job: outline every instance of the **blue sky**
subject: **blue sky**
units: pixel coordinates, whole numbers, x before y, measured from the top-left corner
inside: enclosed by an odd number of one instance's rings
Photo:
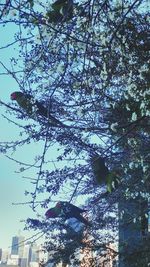
[[[23,231],[24,226],[24,222],[19,221],[25,220],[29,217],[30,218],[37,218],[37,214],[33,212],[29,205],[12,205],[12,203],[22,203],[32,200],[24,195],[25,190],[32,192],[33,186],[28,179],[23,179],[23,176],[31,177],[36,178],[34,171],[31,169],[25,172],[20,173],[18,172],[21,167],[15,162],[10,160],[4,155],[0,153],[0,167],[1,171],[0,176],[0,209],[1,213],[0,220],[0,248],[7,249],[11,244],[12,236],[17,235],[19,230],[21,230],[20,233],[26,237],[30,237],[36,232],[31,232]],[[15,117],[6,112],[6,108],[0,105],[0,124],[1,128],[0,135],[0,142],[11,141],[17,140],[19,138],[19,131],[18,127],[13,124],[8,122],[3,116],[4,115],[10,119],[20,123]],[[43,145],[38,142],[38,145],[35,143],[30,144],[18,149],[14,154],[8,154],[15,159],[26,163],[33,164],[35,155],[41,155],[43,152]],[[11,104],[10,94],[15,91],[19,90],[18,84],[11,76],[5,75],[0,75],[0,100],[8,104]],[[15,26],[10,25],[3,28],[0,24],[0,36],[2,37],[0,43],[0,48],[8,44],[13,42],[13,35],[15,31]],[[15,47],[11,46],[5,49],[0,49],[0,62],[3,62],[10,70],[10,57],[17,57],[17,49],[16,44]],[[56,149],[54,149],[48,159],[49,160],[55,158],[56,154]],[[38,212],[43,216],[46,210],[38,208]],[[0,63],[0,74],[6,72]],[[54,164],[50,163],[46,168],[50,169],[54,168]],[[59,166],[55,162],[55,166]]]
[[[12,203],[16,203],[25,202],[29,199],[24,195],[24,191],[32,189],[28,179],[22,179],[23,173],[16,173],[19,168],[18,164],[8,159],[2,154],[0,154],[0,170],[1,168],[0,177],[0,209],[1,213],[0,220],[0,248],[7,249],[11,244],[12,236],[17,234],[20,229],[21,233],[27,237],[32,236],[32,232],[28,233],[27,231],[23,232],[24,223],[20,221],[28,217],[35,218],[36,215],[31,209],[28,205],[12,205]],[[0,105],[0,141],[10,141],[16,139],[18,134],[18,130],[16,126],[13,125],[3,118],[3,115],[6,115],[13,120],[14,118],[9,115],[5,113],[5,108]],[[10,103],[10,96],[11,92],[19,89],[17,84],[13,78],[7,75],[0,75],[0,100],[6,103]],[[0,47],[2,47],[9,43],[13,42],[13,35],[15,28],[12,24],[3,28],[0,24],[0,37],[1,35]],[[32,155],[31,151],[34,149],[36,153],[40,148],[28,146],[23,149],[21,149],[16,153],[15,158],[19,160],[23,160],[27,162],[32,162]],[[6,64],[7,67],[10,67],[10,63],[9,59],[13,56],[17,56],[17,51],[11,46],[6,49],[0,49],[0,61]],[[6,72],[0,63],[0,73]],[[31,171],[29,175],[32,175]]]

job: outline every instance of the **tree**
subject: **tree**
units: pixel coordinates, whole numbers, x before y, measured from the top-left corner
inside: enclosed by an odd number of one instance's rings
[[[106,251],[107,243],[113,242],[114,236],[113,230],[117,229],[117,222],[113,215],[117,211],[116,204],[121,202],[123,196],[128,201],[140,196],[146,201],[149,197],[149,128],[150,102],[149,83],[150,61],[148,51],[148,34],[149,18],[143,1],[136,0],[132,2],[110,1],[90,1],[74,2],[73,7],[73,16],[66,21],[54,22],[48,20],[47,13],[50,7],[46,2],[26,1],[19,3],[15,1],[9,1],[5,4],[1,4],[2,10],[3,25],[12,22],[19,26],[19,30],[15,37],[15,42],[19,42],[20,56],[23,60],[21,74],[18,68],[18,62],[15,58],[12,61],[16,70],[11,71],[3,64],[5,71],[16,79],[22,92],[34,96],[37,101],[42,101],[51,114],[64,124],[58,127],[52,125],[44,118],[39,118],[35,121],[29,120],[28,115],[14,104],[1,103],[7,106],[11,116],[15,114],[17,123],[23,130],[21,140],[17,140],[11,145],[1,143],[1,150],[6,151],[21,144],[24,145],[32,141],[43,142],[43,154],[38,156],[34,166],[38,167],[37,175],[33,181],[35,185],[35,191],[25,193],[31,195],[31,205],[33,210],[37,209],[36,205],[39,200],[42,208],[48,208],[48,204],[59,199],[73,203],[78,199],[85,197],[87,205],[89,220],[94,221],[94,227],[88,231],[92,240],[90,244],[93,251]],[[70,234],[69,228],[59,219],[51,224],[41,221],[39,225],[29,224],[35,229],[39,228],[46,234],[47,242],[47,249],[55,251],[53,261],[58,262],[62,259],[66,262],[73,262],[75,267],[77,259],[75,252],[85,246],[84,240],[85,230],[74,238]],[[120,180],[117,187],[112,183],[113,190],[108,191],[105,184],[101,185],[97,184],[93,170],[92,161],[94,157],[104,158],[106,166],[111,173]],[[148,216],[148,210],[144,207],[143,214],[132,216],[129,212],[129,221],[139,221],[144,216]],[[55,159],[51,156],[51,152],[54,147],[57,151]],[[54,168],[50,171],[49,162],[55,160]],[[109,229],[104,237],[98,230]],[[142,263],[150,257],[146,249],[146,256]],[[53,237],[53,230],[57,228],[57,233]],[[57,239],[57,243],[52,242]]]

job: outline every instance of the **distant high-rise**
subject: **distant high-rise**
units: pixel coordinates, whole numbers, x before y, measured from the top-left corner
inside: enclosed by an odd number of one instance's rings
[[[12,255],[18,255],[18,236],[14,236],[12,239],[12,243],[11,252]]]
[[[0,247],[0,262],[2,258],[2,249]]]
[[[23,257],[24,247],[25,243],[24,245],[25,237],[23,236],[19,236],[19,241],[18,239],[19,243],[18,241],[19,244],[18,251],[19,258],[22,258]]]
[[[24,242],[25,240],[24,236],[18,235],[20,236],[13,236],[12,239],[11,254],[11,256],[10,261],[11,259],[13,263],[16,260],[17,263],[18,261],[17,265],[18,263],[20,267],[21,263],[21,261],[23,257],[24,247]]]
[[[19,255],[19,258],[22,258],[23,254],[24,246],[24,242],[25,238],[22,236],[14,236],[12,239],[11,255]]]
[[[39,262],[39,248],[36,243],[33,243],[31,246],[30,261],[31,262]]]
[[[31,252],[30,251],[30,244],[25,244],[24,247],[23,256],[21,260],[21,267],[28,267],[29,265],[29,257]]]
[[[9,256],[9,252],[5,250],[2,250],[1,263],[2,263],[6,264]]]

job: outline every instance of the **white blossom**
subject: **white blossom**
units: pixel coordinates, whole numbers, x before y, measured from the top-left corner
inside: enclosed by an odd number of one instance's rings
[[[130,110],[130,108],[128,104],[126,104],[126,108],[129,112]]]
[[[95,94],[95,88],[92,89],[92,94],[90,95],[94,96]]]
[[[132,169],[134,168],[134,163],[132,162],[129,163],[129,168]]]
[[[124,210],[123,209],[120,213],[120,218],[122,219],[124,214]]]
[[[146,112],[146,116],[150,116],[150,110],[147,110]]]
[[[102,34],[101,43],[102,45],[106,45],[106,41],[107,41],[106,37],[103,35]]]
[[[124,173],[127,173],[128,171],[128,169],[126,167],[124,170]]]
[[[145,65],[142,65],[139,71],[140,72],[145,72],[149,71],[149,68],[147,63],[143,64]]]
[[[126,42],[126,38],[127,37],[123,36],[122,41],[124,44]]]
[[[118,125],[117,121],[116,123],[112,123],[110,127],[111,130],[115,132],[118,130],[116,129]]]
[[[78,24],[76,25],[80,27],[81,25],[82,22],[83,24],[81,17],[78,16],[77,19],[76,23]]]
[[[145,166],[143,165],[144,161],[142,157],[141,158],[140,163],[141,161],[141,166]]]
[[[134,111],[134,113],[132,113],[132,116],[131,121],[136,121],[137,119],[137,115]]]
[[[145,102],[143,100],[140,105],[140,109],[146,108],[145,107]]]
[[[143,170],[144,174],[148,169],[148,166],[146,165],[143,166]]]

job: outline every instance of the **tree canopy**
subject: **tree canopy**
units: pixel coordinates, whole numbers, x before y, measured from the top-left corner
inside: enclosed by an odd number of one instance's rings
[[[42,1],[38,0],[12,1],[8,0],[4,3],[0,4],[2,25],[13,24],[16,30],[14,41],[5,47],[17,45],[19,49],[18,58],[11,58],[11,67],[8,69],[4,62],[0,62],[4,69],[4,74],[11,75],[17,82],[22,93],[30,95],[37,101],[47,108],[49,114],[47,118],[35,112],[35,116],[30,115],[15,102],[11,102],[8,98],[8,104],[1,100],[1,104],[7,107],[7,119],[20,128],[20,140],[0,144],[2,152],[6,153],[20,146],[35,143],[43,146],[43,153],[36,156],[32,169],[37,170],[31,182],[34,186],[34,190],[25,193],[31,196],[30,207],[36,211],[40,207],[44,210],[52,206],[55,201],[67,201],[78,206],[82,203],[87,210],[87,216],[92,225],[90,229],[85,229],[76,234],[70,226],[60,219],[46,221],[41,215],[38,220],[27,218],[26,229],[42,230],[46,237],[45,245],[49,251],[55,251],[51,261],[57,263],[62,260],[65,264],[70,263],[74,266],[79,266],[78,258],[75,253],[88,246],[95,252],[93,259],[100,260],[99,256],[108,250],[109,246],[117,235],[118,220],[117,215],[117,205],[123,198],[135,200],[141,198],[148,202],[150,186],[150,151],[149,146],[150,134],[150,88],[149,21],[147,1],[103,1],[99,0],[87,1]],[[102,173],[102,167],[98,168],[100,158],[107,169],[98,182],[95,175],[97,171]],[[145,207],[141,216],[140,211],[137,219],[131,213],[129,220],[141,221],[142,216],[148,217],[148,211]],[[54,125],[49,119],[50,114],[62,123]],[[21,172],[27,171],[24,162],[19,161],[22,165]],[[146,249],[146,257],[149,261],[150,256]],[[107,185],[104,177],[109,174]],[[140,266],[137,259],[134,266]]]

